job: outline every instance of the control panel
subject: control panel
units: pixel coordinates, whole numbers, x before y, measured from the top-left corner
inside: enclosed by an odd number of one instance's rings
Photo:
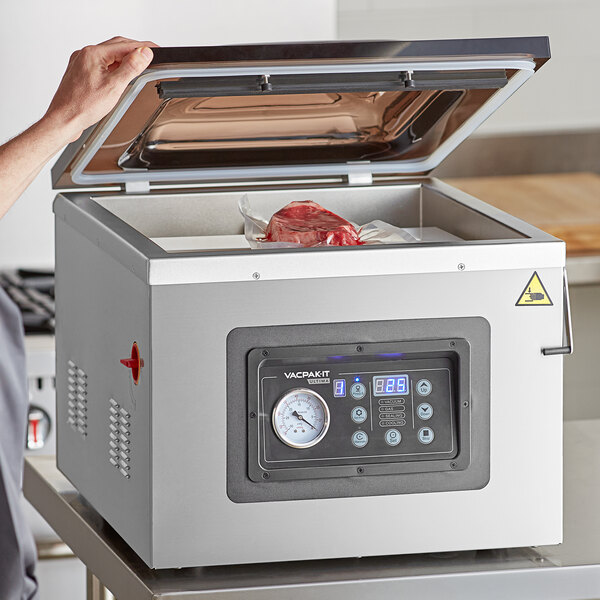
[[[460,454],[459,441],[465,437],[460,431],[469,415],[458,407],[459,389],[458,365],[460,357],[447,340],[439,340],[434,351],[390,352],[390,344],[369,344],[369,353],[364,352],[361,346],[348,348],[346,353],[340,353],[340,347],[315,346],[287,348],[253,349],[248,356],[249,375],[256,385],[249,385],[249,407],[249,478],[255,482],[342,477],[368,471],[376,474],[465,469],[469,462],[455,460]]]

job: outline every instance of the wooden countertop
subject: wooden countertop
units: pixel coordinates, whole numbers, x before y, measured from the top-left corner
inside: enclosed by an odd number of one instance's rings
[[[600,175],[592,173],[562,173],[556,174],[471,178],[460,178],[444,179],[450,184],[565,241],[567,245],[567,255],[572,256],[600,255]]]

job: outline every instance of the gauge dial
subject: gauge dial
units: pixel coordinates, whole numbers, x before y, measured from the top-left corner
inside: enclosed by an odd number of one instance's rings
[[[272,420],[275,432],[281,441],[292,448],[307,448],[315,445],[321,441],[327,432],[329,426],[330,416],[329,409],[324,399],[316,393],[310,390],[301,388],[288,391],[280,398],[273,409]]]

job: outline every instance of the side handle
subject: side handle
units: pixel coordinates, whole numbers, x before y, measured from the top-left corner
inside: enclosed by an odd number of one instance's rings
[[[563,346],[542,349],[542,354],[547,356],[558,355],[569,355],[573,353],[573,348],[572,328],[569,293],[566,268],[563,268],[563,312],[564,316],[563,337]]]

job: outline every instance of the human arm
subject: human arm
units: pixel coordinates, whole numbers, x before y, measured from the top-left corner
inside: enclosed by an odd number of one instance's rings
[[[71,57],[65,73],[45,115],[27,130],[0,147],[0,218],[2,218],[52,156],[68,143],[77,139],[85,129],[99,121],[114,107],[128,84],[148,66],[152,58],[152,42],[141,42],[121,37],[116,37],[95,46],[88,46],[74,53]]]

